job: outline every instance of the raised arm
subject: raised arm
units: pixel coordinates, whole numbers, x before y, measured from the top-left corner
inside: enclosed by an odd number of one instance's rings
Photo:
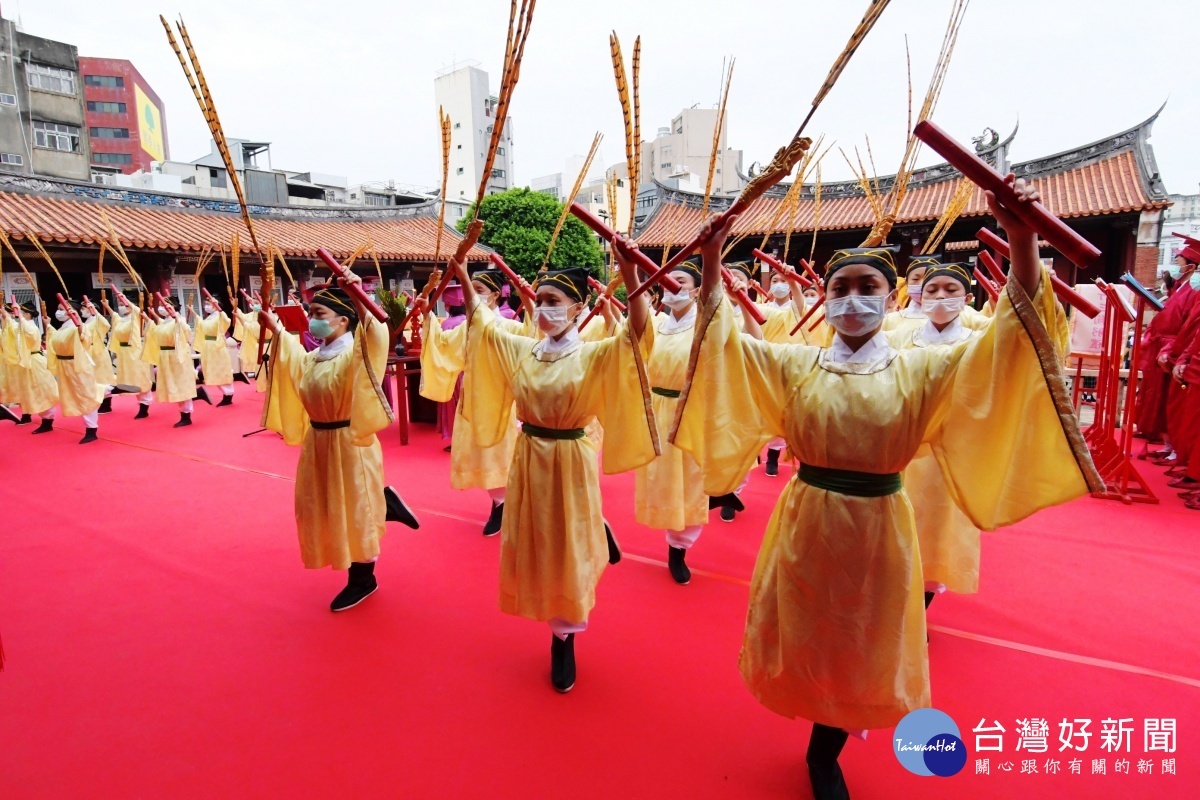
[[[714,215],[703,227],[700,234],[705,243],[701,248],[702,266],[701,299],[704,306],[717,290],[722,288],[722,253],[729,233],[739,215],[732,215],[725,219],[720,215]]]
[[[650,316],[649,305],[644,293],[634,294],[641,283],[636,268],[628,253],[637,250],[637,244],[627,239],[623,236],[618,235],[614,240],[614,256],[622,273],[623,278],[628,294],[631,298],[627,308],[628,318],[636,336],[641,337],[644,332]]]
[[[1038,235],[1015,214],[1001,204],[991,191],[985,193],[992,214],[1007,234],[1011,253],[1011,265],[1010,276],[1017,279],[1031,298],[1036,292],[1042,280],[1042,267],[1038,252]],[[1012,185],[1021,203],[1040,200],[1040,195],[1036,188],[1028,184],[1022,179],[1017,179],[1013,173],[1009,173],[1005,179],[1008,184]]]

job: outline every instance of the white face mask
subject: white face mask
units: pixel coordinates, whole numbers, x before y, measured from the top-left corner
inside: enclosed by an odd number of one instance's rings
[[[535,320],[542,331],[551,336],[556,336],[563,332],[569,326],[568,313],[568,308],[564,306],[545,306],[535,308]]]
[[[203,310],[206,315],[214,313],[215,309],[212,305],[208,304],[203,305]]]
[[[782,300],[790,296],[791,291],[790,288],[786,282],[779,282],[774,284],[770,287],[770,291],[773,297],[777,300]]]
[[[1191,275],[1189,279],[1189,284],[1193,290],[1200,291],[1200,271],[1194,271]]]
[[[859,336],[878,328],[882,323],[889,295],[849,295],[844,297],[826,300],[826,320],[839,333],[846,336]]]
[[[159,317],[167,317],[167,311],[165,307],[160,306],[156,308],[156,312]]]
[[[965,307],[966,299],[964,295],[963,297],[955,297],[935,299],[930,298],[922,300],[922,309],[928,319],[936,324],[943,325],[950,322],[960,315]]]
[[[121,316],[127,316],[131,313],[129,307],[121,304],[118,308],[118,314]]]
[[[55,317],[57,321],[62,322],[66,322],[68,318],[66,311],[62,309],[58,309],[55,313]]]
[[[920,302],[922,294],[922,283],[915,283],[907,286],[907,292],[914,302]]]
[[[92,312],[86,308],[81,311],[81,315],[84,320],[90,320],[94,316]]]
[[[681,289],[679,293],[664,292],[663,299],[663,303],[673,310],[680,310],[685,308],[694,301],[689,291]]]

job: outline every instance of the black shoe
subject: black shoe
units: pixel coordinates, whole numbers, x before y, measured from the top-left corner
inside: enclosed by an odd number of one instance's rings
[[[810,780],[815,800],[849,800],[850,796],[843,774],[837,759],[848,737],[847,731],[819,724],[814,724],[813,731],[806,756]]]
[[[392,487],[386,486],[384,492],[386,507],[386,521],[399,522],[413,529],[419,529],[420,525],[419,520],[403,500]]]
[[[377,581],[374,575],[374,562],[352,562],[349,569],[347,586],[340,592],[331,603],[330,608],[335,612],[347,610],[359,604],[378,589]]]
[[[689,569],[685,562],[686,549],[678,548],[673,546],[669,546],[669,550],[668,567],[672,577],[678,585],[687,585],[690,581],[691,574]]]
[[[725,522],[731,522],[735,520],[736,512],[733,507],[722,507],[720,514],[720,519]]]
[[[573,687],[576,680],[576,670],[574,650],[574,640],[575,634],[568,634],[566,641],[562,640],[556,635],[552,633],[551,668],[551,680],[554,687],[559,693],[568,693]]]
[[[622,555],[617,542],[608,523],[604,521],[604,526],[609,554],[608,563],[611,565],[618,563],[621,559]]]
[[[139,410],[133,419],[144,419],[149,417],[149,410],[150,408],[149,404],[139,403]]]
[[[181,412],[180,420],[172,426],[175,428],[179,428],[192,425],[191,414],[190,412]]]
[[[502,502],[497,504],[493,503],[489,517],[483,529],[483,536],[490,537],[500,532],[502,524],[504,503]]]
[[[94,427],[86,427],[84,437],[80,440],[79,444],[84,444],[96,441],[98,440],[97,431],[98,429]]]
[[[33,433],[34,435],[52,432],[53,428],[53,419],[42,418],[39,426]]]
[[[234,380],[240,382],[244,383],[249,384],[249,379],[245,373],[240,372],[234,375]]]
[[[192,400],[200,400],[212,406],[212,403],[203,387],[197,387],[196,395]]]
[[[745,506],[736,493],[728,493],[728,494],[717,496],[710,496],[708,502],[708,506],[710,510],[718,508],[727,508],[735,511],[740,512],[745,510]]]
[[[23,413],[20,419],[16,424],[19,425],[27,425],[32,423],[31,415],[27,413]]]
[[[19,418],[4,405],[0,405],[0,420],[10,421],[16,424],[21,424],[20,418]]]
[[[111,396],[106,396],[98,408],[97,413],[103,414],[112,413],[112,400]]]
[[[779,462],[780,450],[774,449],[768,449],[767,454],[767,460],[764,472],[767,477],[776,477],[779,473]]]
[[[233,402],[233,395],[224,395],[221,400],[217,405],[217,407],[230,406]]]

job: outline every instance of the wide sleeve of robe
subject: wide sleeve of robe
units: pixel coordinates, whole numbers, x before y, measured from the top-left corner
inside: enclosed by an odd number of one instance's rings
[[[386,372],[389,340],[387,326],[368,316],[357,327],[354,341],[355,355],[351,357],[352,380],[350,386],[354,395],[353,399],[350,430],[354,444],[361,447],[370,445],[374,440],[374,435],[389,426],[394,420],[392,410],[382,389],[381,380]]]
[[[988,329],[959,348],[953,357],[930,361],[930,381],[938,384],[926,436],[956,505],[983,531],[1013,524],[1044,508],[1066,502],[1104,487],[1083,441],[1064,383],[1054,333],[1060,311],[1046,272],[1038,291],[1031,300],[1017,281],[1009,281]]]
[[[653,321],[649,319],[641,338],[635,335],[627,320],[613,329],[613,335],[598,342],[585,345],[581,353],[585,372],[583,391],[587,407],[593,410],[601,427],[612,435],[605,436],[601,464],[606,475],[634,470],[651,462],[660,452],[657,430],[650,399],[650,387],[645,364],[652,349],[655,335]]]
[[[512,425],[511,410],[514,399],[512,382],[520,360],[532,350],[536,340],[503,331],[495,322],[494,314],[481,304],[476,306],[466,324],[458,327],[468,329],[466,357],[468,375],[464,380],[460,409],[461,414],[471,425],[476,444],[481,447],[493,447],[503,439]]]
[[[788,375],[792,373],[792,362],[807,353],[811,360],[818,350],[797,345],[780,345],[759,341],[742,334],[732,307],[722,291],[717,291],[702,310],[693,343],[690,375],[676,412],[671,442],[693,456],[703,469],[706,495],[719,496],[736,490],[762,448],[770,439],[784,435],[783,412],[790,394]]]
[[[448,331],[443,331],[439,321],[431,314],[427,314],[423,323],[422,348],[420,356],[421,372],[420,394],[425,398],[438,402],[448,402],[452,399],[459,376],[465,368],[469,324],[459,325]],[[489,313],[485,307],[480,313]]]
[[[304,348],[297,335],[286,331],[282,332],[272,340],[269,358],[271,366],[267,371],[262,426],[281,434],[288,445],[300,445],[309,426],[309,418],[299,395],[299,384],[312,358]]]

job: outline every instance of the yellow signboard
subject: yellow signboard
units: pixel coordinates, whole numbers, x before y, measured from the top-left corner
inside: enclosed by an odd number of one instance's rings
[[[136,106],[137,108],[139,137],[142,149],[150,155],[156,161],[164,161],[164,149],[161,114],[158,108],[143,91],[140,87],[135,85]]]

